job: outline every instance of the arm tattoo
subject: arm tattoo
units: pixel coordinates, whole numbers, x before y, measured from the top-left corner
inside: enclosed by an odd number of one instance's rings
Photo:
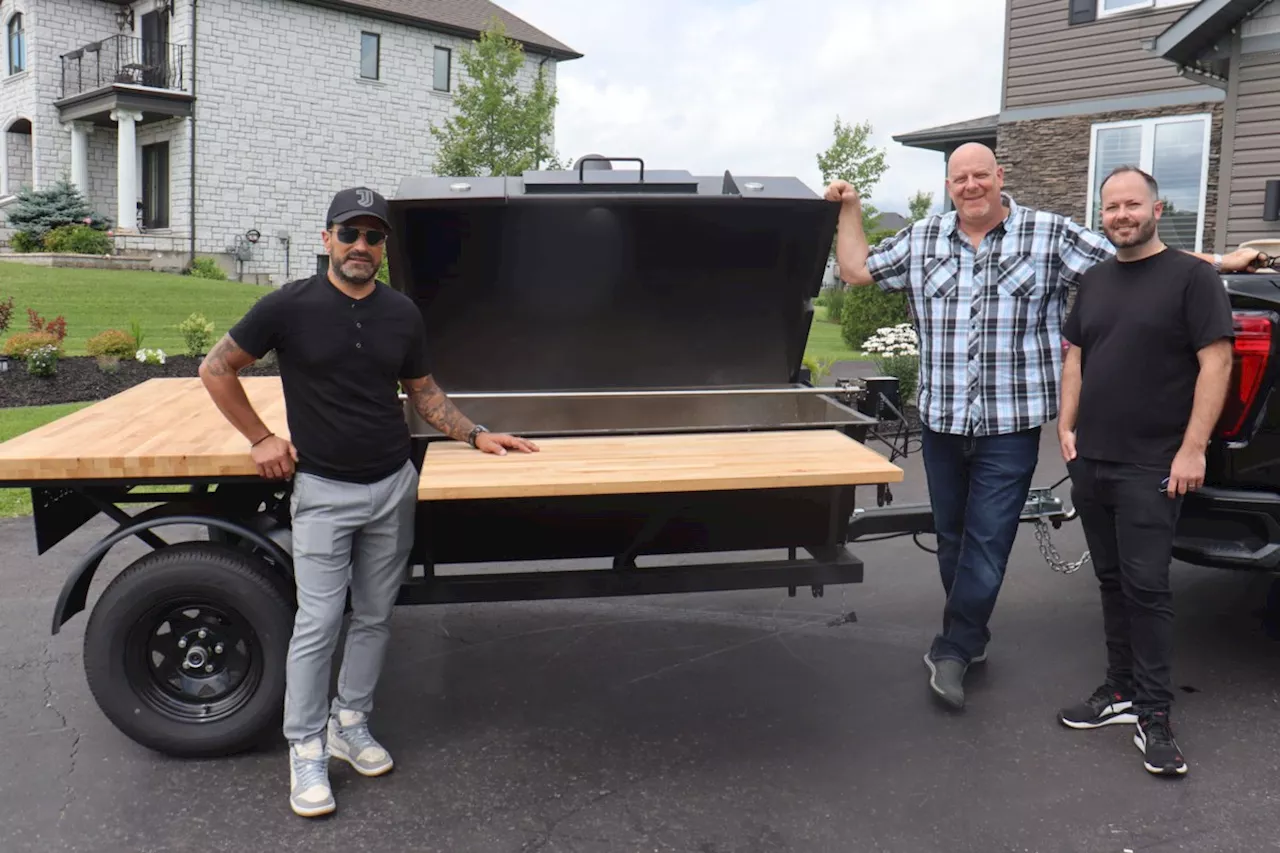
[[[227,361],[229,357],[241,361],[246,359],[247,355],[228,335],[224,335],[205,357],[204,362],[209,373],[214,376],[220,377],[237,374],[239,370]]]
[[[446,436],[461,441],[465,441],[474,425],[449,399],[431,377],[427,377],[406,381],[404,385],[416,411],[426,422]]]

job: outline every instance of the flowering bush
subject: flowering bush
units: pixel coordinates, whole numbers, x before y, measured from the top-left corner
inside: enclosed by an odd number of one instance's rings
[[[904,323],[880,328],[862,344],[861,350],[872,355],[881,373],[898,379],[900,384],[900,397],[903,405],[915,405],[919,370],[918,338],[911,324]]]
[[[49,377],[56,374],[59,354],[58,347],[52,344],[45,344],[32,349],[26,357],[28,371],[33,375]]]
[[[162,349],[157,349],[143,348],[136,351],[136,359],[140,362],[146,364],[164,364],[166,356]]]

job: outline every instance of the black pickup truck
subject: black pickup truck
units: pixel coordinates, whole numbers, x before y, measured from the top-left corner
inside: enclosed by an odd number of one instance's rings
[[[1280,395],[1275,394],[1280,360],[1280,273],[1224,274],[1235,321],[1235,363],[1229,396],[1208,453],[1205,483],[1202,488],[1186,496],[1174,545],[1174,557],[1188,563],[1209,567],[1271,572],[1280,569]]]

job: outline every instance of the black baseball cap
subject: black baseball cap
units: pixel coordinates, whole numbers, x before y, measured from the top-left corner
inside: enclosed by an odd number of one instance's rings
[[[326,223],[344,223],[357,217],[368,216],[379,219],[390,231],[389,207],[385,198],[375,191],[366,187],[355,187],[341,190],[335,195],[328,210]]]

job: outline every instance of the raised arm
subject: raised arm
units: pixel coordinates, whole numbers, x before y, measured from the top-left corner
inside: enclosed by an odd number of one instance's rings
[[[874,280],[867,268],[869,245],[863,228],[860,198],[856,190],[845,181],[833,181],[825,193],[826,200],[840,203],[836,248],[836,259],[843,281],[858,286],[871,284]]]
[[[228,334],[223,336],[201,362],[199,375],[205,388],[221,413],[250,443],[250,454],[261,476],[268,479],[285,479],[292,475],[297,456],[291,443],[273,434],[255,411],[247,396],[239,377],[239,372],[255,362],[254,357],[244,350]]]

